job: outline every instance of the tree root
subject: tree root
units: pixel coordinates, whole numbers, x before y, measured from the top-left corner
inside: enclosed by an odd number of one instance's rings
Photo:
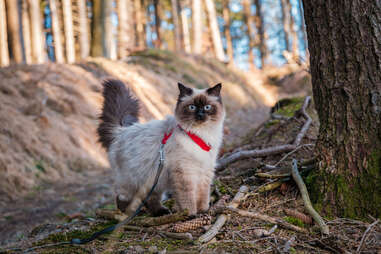
[[[198,242],[202,244],[205,243],[209,242],[211,240],[217,235],[219,231],[230,217],[230,215],[228,214],[220,214],[217,219],[216,221],[207,232],[202,235],[198,238]],[[239,190],[236,194],[232,201],[229,204],[230,207],[236,208],[239,206],[240,202],[246,198],[246,194],[249,190],[247,186],[241,186]]]
[[[294,180],[297,184],[298,186],[307,211],[313,218],[316,221],[320,228],[322,233],[328,235],[329,233],[329,228],[326,224],[322,218],[316,211],[313,207],[310,200],[307,189],[299,173],[297,164],[297,160],[293,159],[292,166],[292,175]]]

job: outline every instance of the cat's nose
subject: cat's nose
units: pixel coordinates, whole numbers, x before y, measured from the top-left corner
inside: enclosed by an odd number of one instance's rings
[[[205,118],[205,112],[201,111],[198,111],[196,116],[197,120],[204,120]]]

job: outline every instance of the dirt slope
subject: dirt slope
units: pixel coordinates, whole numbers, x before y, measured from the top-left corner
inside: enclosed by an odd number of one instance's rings
[[[114,62],[104,59],[90,59],[86,62],[74,65],[60,64],[50,64],[27,66],[16,66],[0,69],[0,205],[4,206],[21,195],[32,196],[46,185],[80,182],[105,170],[108,166],[104,151],[97,142],[96,132],[97,120],[102,100],[100,93],[102,80],[111,77],[123,80],[130,86],[142,103],[142,122],[154,118],[162,118],[173,111],[177,95],[177,82],[200,88],[222,82],[224,101],[227,112],[226,125],[228,129],[226,138],[229,142],[244,134],[247,129],[262,122],[267,115],[268,106],[275,101],[273,94],[264,88],[261,79],[248,79],[236,70],[230,69],[218,62],[207,59],[174,55],[170,52],[150,50],[138,53],[124,61]]]

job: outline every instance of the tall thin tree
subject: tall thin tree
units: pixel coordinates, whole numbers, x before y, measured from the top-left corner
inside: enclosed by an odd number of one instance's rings
[[[74,37],[73,28],[72,9],[72,5],[71,0],[62,0],[62,5],[64,24],[65,40],[67,63],[71,63],[75,62],[75,56]]]
[[[136,23],[137,43],[138,48],[141,50],[145,48],[145,38],[144,23],[143,21],[144,17],[141,0],[134,0],[135,18]]]
[[[132,19],[131,14],[132,14],[131,5],[131,0],[118,0],[117,2],[118,20],[118,57],[123,59],[127,56],[132,49],[132,45],[131,44],[133,37]]]
[[[156,48],[159,48],[160,50],[162,42],[161,41],[161,20],[159,8],[159,0],[153,0],[154,9],[155,23],[154,30],[155,28],[156,39],[154,43]]]
[[[254,23],[253,16],[251,12],[251,0],[243,0],[244,18],[247,30],[247,35],[249,43],[248,53],[249,57],[249,67],[251,70],[255,69],[254,56],[253,50],[255,46],[255,42],[254,31],[253,27]]]
[[[290,20],[289,25],[289,30],[291,34],[292,40],[292,53],[295,60],[298,60],[299,58],[299,40],[297,34],[297,32],[295,26],[295,19],[292,10],[292,5],[290,0],[288,0],[286,1],[287,5],[287,10],[289,13]]]
[[[230,30],[230,22],[231,24],[230,17],[230,11],[229,4],[230,0],[223,0],[223,9],[224,27],[224,31],[226,43],[227,53],[229,63],[233,63],[234,62],[233,51],[232,40]]]
[[[181,48],[182,43],[181,42],[181,30],[180,26],[178,12],[179,14],[178,5],[178,0],[171,0],[171,4],[172,16],[174,27],[175,49],[177,52],[181,51],[182,47]]]
[[[4,0],[0,0],[0,67],[8,66],[9,64],[8,41],[7,35],[7,28],[6,13]]]
[[[215,7],[213,0],[205,0],[206,8],[207,9],[210,28],[212,35],[213,45],[215,53],[217,59],[221,61],[225,61],[225,54],[223,49],[220,31],[217,21],[217,19]]]
[[[30,10],[31,24],[32,46],[32,50],[34,62],[40,64],[44,62],[45,60],[46,54],[44,50],[45,48],[45,41],[43,38],[42,25],[41,12],[39,2],[39,0],[29,0],[28,3]]]
[[[289,30],[289,19],[290,21],[289,15],[291,13],[287,11],[287,0],[280,0],[281,11],[282,13],[282,18],[283,30],[284,36],[285,50],[290,52],[291,50],[289,40],[290,31]]]
[[[193,39],[193,53],[196,54],[201,54],[202,52],[202,7],[201,0],[193,0],[192,3],[192,19]]]
[[[103,23],[103,18],[102,11],[103,13],[103,8],[102,4],[103,0],[93,0],[93,15],[91,27],[92,31],[91,48],[91,56],[96,57],[104,56],[103,55],[102,39]]]
[[[181,18],[182,28],[183,40],[184,48],[186,53],[190,54],[192,50],[191,51],[191,46],[189,30],[189,26],[188,19],[184,5],[182,5],[182,2],[180,2],[181,6]]]
[[[81,59],[84,59],[88,57],[90,48],[89,43],[88,18],[87,11],[86,0],[78,0],[79,20],[79,31],[80,53]]]
[[[54,46],[55,58],[56,62],[61,63],[65,62],[64,61],[63,47],[62,42],[60,26],[59,19],[59,15],[58,13],[56,0],[49,0],[49,5],[51,13],[52,26],[53,36],[53,42]]]
[[[17,63],[22,63],[23,61],[23,53],[21,39],[21,32],[19,20],[20,20],[19,15],[19,2],[15,0],[6,0],[6,10],[8,33],[9,41],[9,45],[12,59]]]
[[[25,57],[25,61],[27,64],[31,64],[32,62],[31,35],[30,20],[28,4],[26,0],[22,0],[21,3],[21,16],[23,40],[23,45]]]
[[[113,6],[113,1],[109,0],[105,0],[104,3],[104,21],[103,28],[104,26],[103,46],[104,56],[113,60],[115,60],[117,56],[115,40],[114,25],[112,24]]]
[[[261,68],[265,68],[264,67],[266,63],[266,60],[268,52],[266,44],[266,42],[264,30],[264,20],[262,10],[262,4],[260,0],[254,0],[254,1],[256,8],[256,25],[259,41],[259,48],[261,60]]]

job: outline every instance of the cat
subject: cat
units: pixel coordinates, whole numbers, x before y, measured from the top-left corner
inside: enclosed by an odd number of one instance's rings
[[[190,215],[205,212],[209,209],[210,193],[210,187],[213,179],[217,156],[222,142],[225,113],[220,93],[221,83],[207,89],[194,89],[178,83],[179,94],[174,114],[162,120],[152,120],[144,124],[138,123],[139,109],[139,102],[122,82],[117,80],[106,80],[103,84],[103,92],[104,100],[98,133],[100,142],[107,150],[110,164],[115,173],[115,184],[116,204],[118,209],[128,214],[133,213],[145,197],[153,185],[159,163],[159,151],[161,142],[165,139],[164,152],[165,156],[164,167],[158,183],[146,205],[152,214],[157,216],[168,213],[168,209],[161,204],[163,194],[170,193],[174,198],[177,210],[183,210],[187,209]]]

